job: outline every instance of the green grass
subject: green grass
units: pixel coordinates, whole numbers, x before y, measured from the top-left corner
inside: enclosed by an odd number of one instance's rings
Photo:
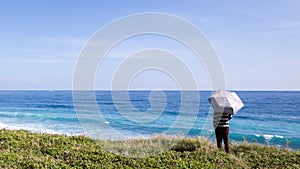
[[[43,134],[36,134],[21,130],[0,130],[0,168],[300,168],[300,152],[286,149],[281,150],[275,147],[272,147],[246,143],[242,144],[235,144],[231,145],[231,152],[228,156],[224,151],[218,151],[215,145],[202,138],[168,138],[164,136],[155,136],[149,139],[141,139],[118,141],[100,141],[96,142],[83,136],[70,136]],[[170,150],[164,149],[163,147],[168,147],[173,146]],[[117,155],[109,152],[117,153],[122,155]],[[112,151],[104,151],[108,149]],[[157,148],[162,147],[162,150]]]

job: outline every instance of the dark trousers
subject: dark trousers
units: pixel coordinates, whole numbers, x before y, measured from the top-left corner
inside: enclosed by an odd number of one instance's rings
[[[229,127],[217,127],[215,130],[217,142],[217,147],[220,149],[222,149],[222,140],[224,140],[225,148],[226,153],[229,153],[230,151],[229,140],[228,136],[229,132]]]

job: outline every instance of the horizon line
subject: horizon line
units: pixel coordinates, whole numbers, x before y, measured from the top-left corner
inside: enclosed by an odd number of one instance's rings
[[[82,90],[64,89],[0,89],[0,91],[215,91],[217,90],[209,89],[199,89],[195,90],[193,89],[189,90],[183,89],[185,90],[173,89],[128,89],[130,90],[122,89],[123,90],[119,89],[115,90],[107,89],[102,89],[86,90]],[[291,92],[296,91],[296,92],[300,91],[300,89],[226,89],[224,90],[233,91],[254,91],[252,92],[259,91],[284,91]]]

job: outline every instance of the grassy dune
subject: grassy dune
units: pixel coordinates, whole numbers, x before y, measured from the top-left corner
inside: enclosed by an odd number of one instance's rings
[[[121,141],[102,141],[96,142],[83,136],[70,136],[43,134],[36,134],[21,130],[0,130],[0,168],[300,168],[300,151],[292,151],[287,149],[281,150],[275,147],[271,147],[253,144],[237,144],[231,145],[232,149],[229,155],[222,151],[218,151],[215,146],[203,138],[193,138],[189,139],[173,138],[169,138],[162,136],[156,136],[149,139],[140,139]],[[171,147],[171,149],[157,149],[157,147]],[[111,151],[105,151],[108,147]],[[122,155],[117,155],[110,152],[112,152]]]

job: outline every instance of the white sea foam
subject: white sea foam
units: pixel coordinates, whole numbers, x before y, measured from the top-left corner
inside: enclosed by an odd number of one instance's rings
[[[24,129],[20,127],[7,125],[3,123],[0,123],[0,129],[4,129],[13,130],[17,130]],[[26,129],[25,128],[25,130],[26,130]]]
[[[39,123],[35,124],[34,123],[29,125],[27,124],[5,124],[0,122],[0,129],[17,130],[26,130],[33,133],[44,133],[51,134],[70,135],[83,135],[83,131],[80,130],[80,128],[68,128],[55,125],[50,126],[52,125],[43,124]]]
[[[271,140],[274,136],[275,135],[265,134],[262,136],[267,140]]]
[[[284,136],[279,135],[275,135],[265,134],[263,136],[266,140],[270,140],[275,137],[276,138],[284,138]],[[256,134],[256,136],[257,136],[257,135]],[[259,135],[258,134],[258,136],[259,136]]]
[[[9,127],[7,125],[0,122],[0,129],[3,129]]]
[[[279,135],[275,135],[275,137],[280,138],[285,138],[283,136]]]

